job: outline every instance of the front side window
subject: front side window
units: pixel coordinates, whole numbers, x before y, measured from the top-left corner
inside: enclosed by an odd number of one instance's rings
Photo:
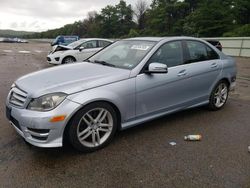
[[[211,48],[205,44],[201,42],[195,41],[187,41],[186,43],[189,56],[185,63],[189,63],[203,61],[215,59],[218,59],[219,57],[217,53]]]
[[[79,47],[80,45],[81,47],[81,43],[82,44],[86,41],[84,40],[79,40],[74,42],[73,42],[68,45],[70,47],[74,48],[74,49]]]
[[[145,56],[152,48],[155,44],[156,43],[152,41],[132,40],[123,40],[114,43],[98,53],[90,58],[89,59],[90,62],[95,62],[100,61],[105,62],[114,66],[117,67],[128,69],[132,69],[138,65]]]
[[[151,63],[155,62],[165,64],[169,67],[172,67],[177,66],[183,64],[182,46],[181,41],[175,41],[173,42],[168,42],[160,47],[152,57],[150,58],[149,63]]]

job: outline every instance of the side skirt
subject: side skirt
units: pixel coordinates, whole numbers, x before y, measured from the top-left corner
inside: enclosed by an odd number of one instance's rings
[[[209,103],[209,101],[207,100],[202,102],[201,102],[191,106],[185,107],[181,107],[171,110],[162,111],[148,116],[144,116],[137,119],[132,119],[131,121],[125,122],[121,124],[121,130],[124,130],[128,128],[133,127],[140,124],[147,122],[160,117],[180,111],[187,109],[193,108],[205,105]]]

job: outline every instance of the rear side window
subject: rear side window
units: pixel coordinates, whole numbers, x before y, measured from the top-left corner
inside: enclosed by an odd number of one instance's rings
[[[111,42],[107,41],[100,40],[99,43],[99,47],[105,47],[111,44]]]
[[[156,62],[165,64],[169,67],[172,67],[177,66],[183,64],[182,46],[181,41],[175,41],[173,42],[168,42],[160,47],[152,57],[150,58],[149,63],[151,63]]]
[[[97,41],[93,40],[95,41],[89,41],[82,44],[81,47],[84,47],[86,49],[93,48],[97,48]]]
[[[219,57],[217,53],[211,48],[207,45],[201,42],[195,41],[186,41],[186,45],[188,52],[188,57],[185,62],[186,63],[190,63],[209,60],[215,59],[219,59]]]

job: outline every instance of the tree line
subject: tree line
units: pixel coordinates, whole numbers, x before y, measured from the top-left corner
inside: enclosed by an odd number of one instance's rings
[[[146,0],[138,0],[134,7],[122,0],[118,4],[113,6],[109,5],[105,7],[99,12],[93,11],[88,13],[87,17],[83,20],[78,21],[72,24],[65,25],[64,27],[26,36],[29,38],[54,38],[59,35],[77,35],[83,38],[88,37],[119,38],[143,36],[177,36],[182,35],[200,37],[217,37],[246,36],[250,36],[250,0],[181,0],[152,0],[151,4],[147,4]]]

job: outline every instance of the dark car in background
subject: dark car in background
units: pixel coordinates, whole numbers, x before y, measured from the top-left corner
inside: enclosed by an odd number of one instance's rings
[[[1,42],[10,43],[28,43],[28,41],[27,40],[15,37],[16,38],[3,38],[2,37]]]
[[[66,36],[60,35],[58,36],[57,36],[55,40],[51,43],[51,46],[60,45],[65,45],[65,46],[69,44],[78,40],[79,40],[79,36],[74,35],[70,36]]]
[[[221,43],[217,40],[205,40],[214,46],[221,51],[222,51],[222,47]]]

